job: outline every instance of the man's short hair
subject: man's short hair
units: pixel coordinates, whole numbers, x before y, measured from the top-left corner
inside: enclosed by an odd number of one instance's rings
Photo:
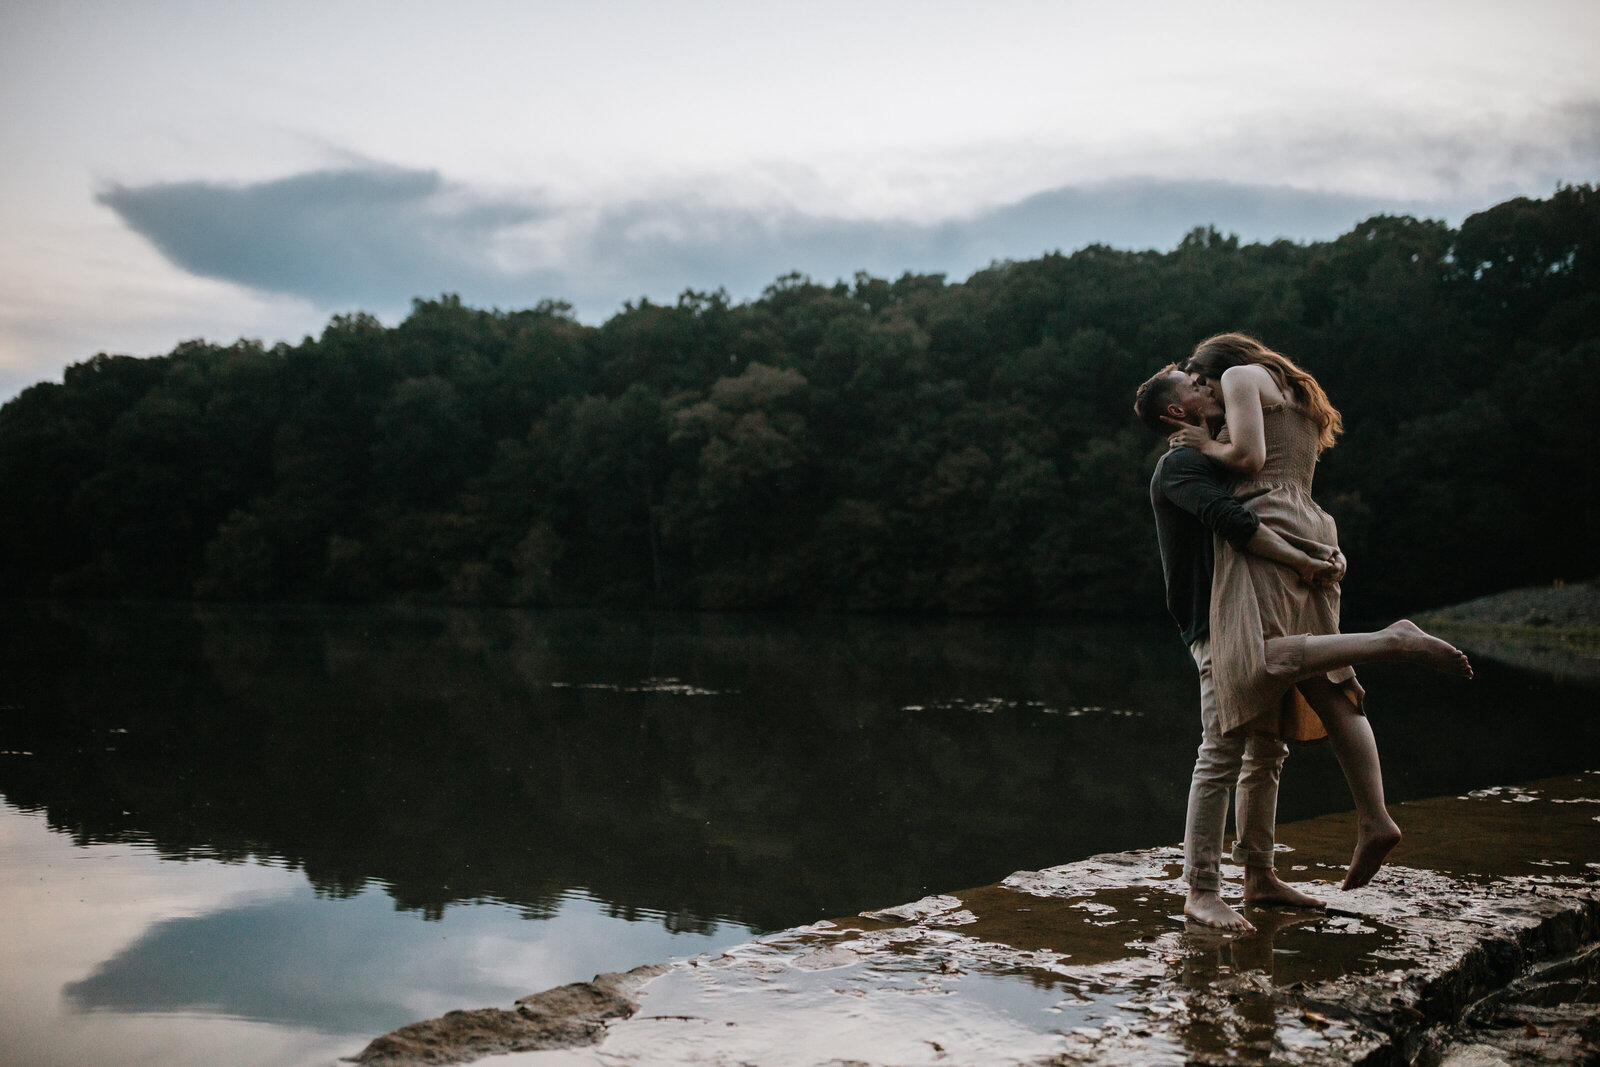
[[[1173,376],[1174,372],[1182,373],[1176,363],[1169,363],[1138,387],[1134,404],[1134,412],[1143,424],[1162,436],[1168,436],[1173,428],[1171,424],[1162,420],[1169,404],[1179,403],[1177,392],[1179,383]]]

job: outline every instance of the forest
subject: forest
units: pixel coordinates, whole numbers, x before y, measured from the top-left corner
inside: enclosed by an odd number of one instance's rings
[[[476,309],[449,295],[422,300],[392,329],[368,314],[339,315],[298,344],[183,342],[161,357],[95,355],[0,407],[0,595],[308,602],[426,601],[486,605],[944,613],[1157,614],[1163,607],[1147,482],[1163,443],[1131,416],[1135,386],[1214,331],[1248,331],[1315,373],[1344,415],[1345,436],[1320,462],[1315,495],[1337,521],[1350,563],[1344,612],[1357,618],[1435,606],[1514,586],[1594,578],[1597,568],[1596,435],[1580,413],[1600,381],[1600,187],[1570,185],[1543,200],[1518,198],[1449,224],[1401,216],[1374,216],[1331,242],[1250,244],[1201,226],[1169,252],[1090,248],[990,266],[962,282],[920,274],[824,283],[791,273],[748,302],[687,290],[671,305],[640,300],[593,327],[552,299],[522,310]]]

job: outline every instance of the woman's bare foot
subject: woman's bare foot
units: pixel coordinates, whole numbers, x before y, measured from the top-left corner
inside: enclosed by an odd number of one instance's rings
[[[1367,884],[1381,867],[1388,854],[1401,839],[1401,830],[1392,820],[1385,817],[1385,822],[1370,828],[1362,827],[1346,878],[1340,888],[1347,890],[1358,888]]]
[[[1390,625],[1384,631],[1407,657],[1420,660],[1441,672],[1469,679],[1473,676],[1472,668],[1465,654],[1448,643],[1429,634],[1409,620],[1402,619]]]
[[[1254,906],[1305,909],[1320,909],[1325,907],[1324,902],[1303,893],[1279,878],[1275,871],[1267,868],[1247,867],[1243,899],[1245,903]]]
[[[1185,916],[1201,924],[1229,932],[1254,933],[1256,928],[1224,902],[1217,892],[1189,890],[1184,908]]]

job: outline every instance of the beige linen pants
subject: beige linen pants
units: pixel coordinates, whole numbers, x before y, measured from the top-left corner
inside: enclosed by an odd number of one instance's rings
[[[1223,852],[1230,790],[1236,790],[1235,822],[1237,838],[1232,860],[1247,866],[1274,868],[1276,803],[1282,766],[1289,749],[1283,741],[1270,735],[1238,732],[1231,737],[1222,733],[1215,699],[1209,637],[1200,637],[1189,647],[1200,676],[1202,738],[1191,780],[1185,832],[1185,877],[1192,890],[1217,892],[1221,884],[1220,865]]]

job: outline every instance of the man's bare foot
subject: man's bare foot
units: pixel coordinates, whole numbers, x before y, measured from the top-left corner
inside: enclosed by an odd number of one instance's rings
[[[1393,821],[1386,818],[1385,824],[1362,829],[1346,877],[1341,888],[1347,890],[1358,888],[1367,884],[1381,867],[1387,855],[1401,839],[1401,831]]]
[[[1324,902],[1305,894],[1279,878],[1275,871],[1265,868],[1247,868],[1243,898],[1245,903],[1253,906],[1306,909],[1321,909],[1325,907]]]
[[[1390,625],[1385,631],[1408,658],[1417,659],[1444,673],[1469,679],[1473,676],[1472,668],[1466,655],[1448,643],[1429,634],[1409,620],[1402,619]]]
[[[1184,908],[1185,916],[1201,924],[1229,932],[1253,933],[1256,928],[1223,901],[1217,892],[1191,890],[1188,894]]]

